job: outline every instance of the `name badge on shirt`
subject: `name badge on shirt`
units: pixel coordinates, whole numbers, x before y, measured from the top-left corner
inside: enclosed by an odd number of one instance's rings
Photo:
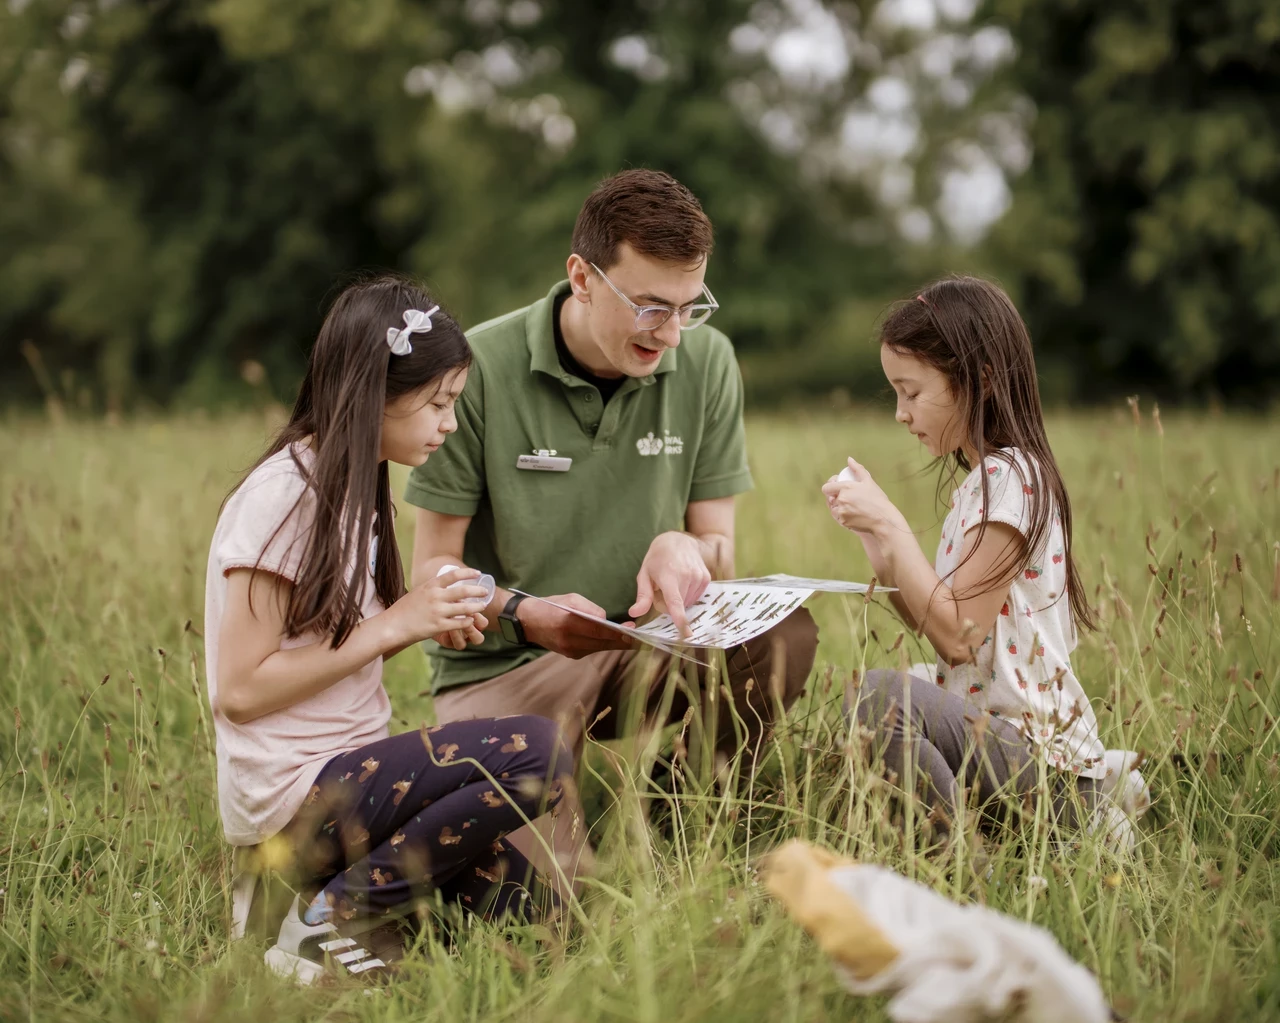
[[[531,454],[518,456],[516,465],[518,469],[525,470],[556,472],[566,472],[570,470],[572,463],[572,458],[566,457],[557,457],[552,454],[542,453]]]

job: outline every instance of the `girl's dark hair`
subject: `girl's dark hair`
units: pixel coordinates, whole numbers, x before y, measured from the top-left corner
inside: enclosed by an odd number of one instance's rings
[[[1073,559],[1071,506],[1062,478],[1047,440],[1030,337],[1022,318],[1009,298],[999,286],[979,278],[956,275],[939,280],[892,310],[880,329],[880,342],[898,353],[918,358],[944,373],[965,419],[964,428],[968,445],[977,452],[979,464],[999,448],[1018,448],[1040,479],[1023,481],[1031,485],[1025,543],[1007,562],[993,567],[992,577],[979,585],[993,585],[1012,569],[1023,572],[1048,541],[1055,507],[1061,519],[1071,614],[1079,627],[1096,627]],[[961,448],[943,456],[943,462],[954,460],[952,471],[973,469]],[[987,473],[980,476],[984,507],[990,507]],[[985,515],[979,527],[979,541],[988,524]],[[1010,465],[1022,473],[1016,461]]]
[[[385,403],[427,388],[471,364],[471,349],[458,323],[441,309],[433,314],[431,331],[410,336],[411,353],[393,355],[387,340],[388,328],[403,328],[406,309],[428,311],[437,304],[423,287],[399,275],[382,274],[346,286],[329,309],[310,354],[306,373],[289,420],[253,468],[287,448],[307,486],[285,522],[306,502],[314,504],[314,521],[298,542],[305,545],[285,614],[286,635],[291,638],[311,631],[332,635],[332,647],[339,647],[360,620],[366,577],[363,568],[373,535],[377,540],[374,582],[378,599],[388,607],[405,592],[403,570],[395,538],[388,466],[379,457]],[[293,446],[309,444],[315,457],[309,470]]]

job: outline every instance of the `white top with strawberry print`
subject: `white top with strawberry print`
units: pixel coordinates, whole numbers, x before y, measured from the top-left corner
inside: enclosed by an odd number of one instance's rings
[[[951,667],[939,659],[936,680],[951,692],[963,695],[977,706],[1019,725],[1050,766],[1095,778],[1105,777],[1104,750],[1091,706],[1071,667],[1070,656],[1077,643],[1068,597],[1064,537],[1056,507],[1046,544],[1035,552],[1028,567],[1015,578],[991,633],[983,640],[974,663]],[[1040,480],[1020,450],[1007,447],[988,456],[953,494],[934,565],[940,578],[949,585],[962,557],[965,535],[984,521],[1005,523],[1025,534],[1029,528],[1029,499]],[[985,476],[988,490],[985,505],[981,478]]]

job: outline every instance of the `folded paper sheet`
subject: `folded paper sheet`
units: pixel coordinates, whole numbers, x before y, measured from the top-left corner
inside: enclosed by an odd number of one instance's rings
[[[743,585],[736,582],[712,582],[701,599],[685,610],[692,635],[683,639],[670,616],[664,613],[642,626],[623,626],[553,601],[545,602],[639,641],[676,654],[681,647],[696,650],[726,650],[750,641],[779,623],[804,603],[813,591],[806,589]]]
[[[834,580],[804,578],[778,574],[763,577],[710,583],[705,594],[685,611],[692,635],[683,638],[670,616],[664,613],[642,626],[621,625],[562,604],[518,590],[512,591],[534,598],[629,637],[671,653],[678,653],[682,647],[694,650],[727,650],[746,643],[767,631],[790,615],[815,592],[859,594],[868,592],[868,584]]]
[[[765,881],[770,891],[834,961],[844,986],[854,994],[889,994],[888,1015],[898,1023],[975,1023],[994,1019],[1030,1023],[1108,1023],[1111,1010],[1094,976],[1070,957],[1047,931],[978,905],[958,905],[926,887],[885,868],[843,860],[828,851],[800,841],[791,841],[769,856]]]
[[[800,577],[779,573],[761,577],[733,580],[734,585],[746,585],[806,589],[816,592],[823,592],[853,594],[863,594],[871,590],[870,584],[835,580]],[[892,588],[877,586],[876,591],[890,592]]]

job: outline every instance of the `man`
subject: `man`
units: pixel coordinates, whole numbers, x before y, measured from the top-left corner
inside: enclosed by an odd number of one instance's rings
[[[431,579],[445,565],[464,565],[492,574],[498,584],[482,646],[431,649],[435,704],[440,721],[531,712],[559,720],[568,744],[579,754],[587,728],[596,740],[618,737],[628,698],[641,699],[651,725],[665,686],[665,662],[610,630],[547,604],[513,594],[508,586],[620,622],[664,608],[679,625],[712,578],[734,576],[734,497],[753,485],[746,461],[740,373],[728,338],[703,322],[718,307],[703,282],[713,241],[711,224],[693,194],[666,173],[631,169],[602,182],[584,203],[575,227],[567,276],[544,299],[469,331],[475,359],[457,409],[458,431],[442,449],[411,475],[405,499],[417,507],[413,582]],[[818,630],[803,609],[755,641],[728,653],[726,678],[737,712],[719,711],[714,740],[725,754],[736,752],[745,726],[744,755],[753,755],[765,727],[800,695],[814,660]],[[688,709],[688,686],[677,691],[663,718],[679,721]]]

